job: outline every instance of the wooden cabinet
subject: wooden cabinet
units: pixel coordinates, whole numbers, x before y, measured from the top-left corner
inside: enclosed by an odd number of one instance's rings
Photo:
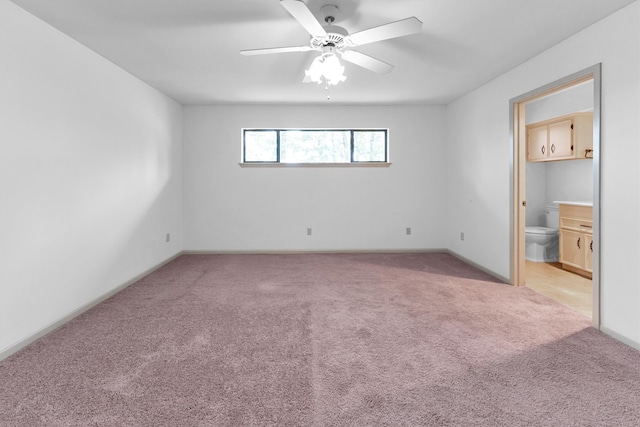
[[[593,245],[592,220],[592,206],[582,206],[563,204],[559,204],[559,224],[560,228],[559,247],[559,258],[563,268],[589,277],[592,276]]]
[[[591,158],[593,146],[593,112],[575,113],[545,121],[526,125],[527,162],[565,160]]]
[[[592,234],[590,235],[585,235],[586,240],[585,243],[586,243],[585,247],[586,255],[585,268],[588,272],[592,273],[593,271],[593,238]]]
[[[545,161],[548,157],[548,126],[538,126],[536,127],[527,128],[527,161],[531,162],[536,161]]]

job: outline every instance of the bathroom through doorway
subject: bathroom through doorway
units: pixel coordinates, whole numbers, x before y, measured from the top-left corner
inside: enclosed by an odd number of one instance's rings
[[[510,100],[511,116],[510,128],[512,155],[511,174],[512,182],[511,284],[518,286],[526,286],[590,317],[594,326],[599,328],[599,208],[600,190],[599,163],[600,141],[600,64]]]

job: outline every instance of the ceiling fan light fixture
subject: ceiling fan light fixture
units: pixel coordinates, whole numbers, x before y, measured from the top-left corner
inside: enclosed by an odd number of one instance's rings
[[[320,84],[325,82],[329,85],[335,85],[346,80],[344,73],[345,66],[341,65],[339,60],[335,53],[331,52],[329,53],[325,53],[315,58],[309,68],[305,72],[304,82],[312,82]]]
[[[322,48],[322,54],[314,59],[309,69],[305,70],[305,77],[303,82],[314,82],[320,84],[324,81],[328,85],[335,85],[346,80],[346,76],[344,76],[344,66],[342,66],[336,54],[337,50],[335,45],[332,43],[327,43]]]
[[[305,79],[302,81],[307,82],[322,83],[323,69],[323,62],[322,64],[323,54],[314,59],[312,63],[309,68],[310,69],[305,70]]]
[[[340,62],[335,54],[330,54],[325,57],[323,64],[323,71],[322,73],[329,85],[335,85],[346,80],[346,76],[344,76],[344,71],[345,67],[340,64]]]

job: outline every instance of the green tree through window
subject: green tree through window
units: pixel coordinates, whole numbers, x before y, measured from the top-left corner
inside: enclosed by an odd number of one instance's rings
[[[280,163],[295,164],[350,163],[388,163],[388,131],[383,129],[246,129],[243,132],[243,163]]]

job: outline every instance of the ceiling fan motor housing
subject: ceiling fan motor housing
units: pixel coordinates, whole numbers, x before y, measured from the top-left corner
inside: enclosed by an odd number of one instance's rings
[[[348,34],[347,30],[339,26],[333,25],[339,9],[338,6],[332,4],[328,4],[323,6],[320,10],[324,19],[324,22],[328,24],[324,28],[326,35],[320,36],[312,36],[310,43],[311,47],[317,50],[323,50],[324,47],[331,46],[338,50],[343,48],[346,44],[345,38]]]
[[[344,28],[337,26],[331,25],[325,27],[325,29],[327,34],[323,36],[312,36],[310,43],[311,47],[316,49],[321,50],[323,46],[332,43],[337,49],[341,49],[346,46],[345,37],[349,34]]]

